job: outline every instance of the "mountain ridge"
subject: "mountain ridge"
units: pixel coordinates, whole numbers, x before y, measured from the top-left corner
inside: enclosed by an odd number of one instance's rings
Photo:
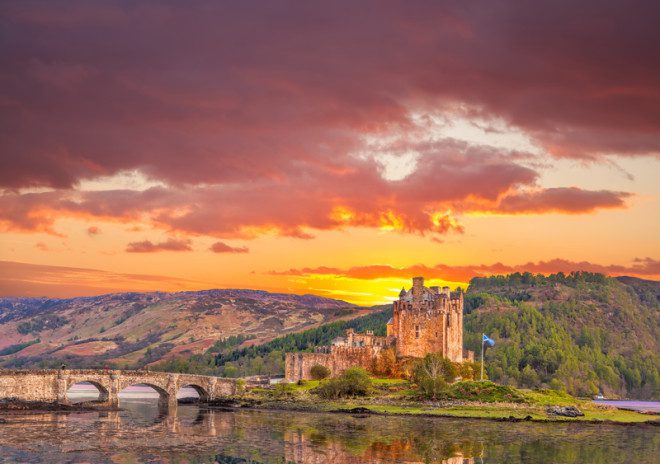
[[[204,352],[216,343],[231,337],[243,336],[242,344],[248,333],[255,341],[266,341],[280,334],[303,330],[316,325],[366,314],[369,310],[344,301],[310,294],[299,295],[248,289],[209,289],[197,291],[162,292],[129,292],[68,298],[0,297],[0,352],[10,353],[0,357],[0,366],[11,367],[66,363],[80,367],[102,363],[126,367],[137,367],[165,359],[169,356]]]

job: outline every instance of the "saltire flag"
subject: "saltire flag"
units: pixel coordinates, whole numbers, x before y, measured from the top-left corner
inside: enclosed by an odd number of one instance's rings
[[[495,341],[487,336],[486,334],[482,334],[482,341],[491,346],[491,347],[495,345]]]

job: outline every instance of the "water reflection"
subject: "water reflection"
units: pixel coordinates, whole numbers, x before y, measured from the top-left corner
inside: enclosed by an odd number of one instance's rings
[[[125,398],[122,404],[126,410],[115,412],[24,414],[0,414],[0,462],[87,462],[130,463],[134,462],[209,463],[302,463],[306,464],[413,463],[457,464],[554,462],[569,463],[588,463],[655,462],[660,446],[658,434],[653,426],[635,426],[560,424],[500,423],[487,421],[300,413],[239,410],[206,410],[194,405],[181,405],[172,413],[162,415],[154,398]]]

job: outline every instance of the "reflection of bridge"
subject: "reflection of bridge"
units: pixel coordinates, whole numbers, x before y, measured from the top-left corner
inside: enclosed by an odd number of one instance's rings
[[[191,387],[196,390],[202,401],[209,400],[233,394],[236,389],[236,380],[232,379],[198,375],[143,371],[95,370],[0,370],[0,398],[12,398],[24,401],[41,401],[68,404],[67,391],[74,384],[86,382],[94,385],[100,391],[99,400],[105,406],[118,406],[118,393],[127,387],[135,385],[147,385],[159,393],[159,403],[163,406],[175,406],[177,393],[182,387]]]

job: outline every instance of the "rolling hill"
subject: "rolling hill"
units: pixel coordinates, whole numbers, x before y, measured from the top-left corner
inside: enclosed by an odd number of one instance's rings
[[[217,345],[262,343],[282,334],[298,331],[340,319],[350,319],[370,312],[346,302],[309,295],[276,294],[263,291],[228,289],[171,293],[120,293],[97,296],[65,299],[30,298],[0,298],[0,367],[59,366],[62,362],[72,367],[111,365],[122,367],[139,367],[176,356],[186,356],[205,352]]]

